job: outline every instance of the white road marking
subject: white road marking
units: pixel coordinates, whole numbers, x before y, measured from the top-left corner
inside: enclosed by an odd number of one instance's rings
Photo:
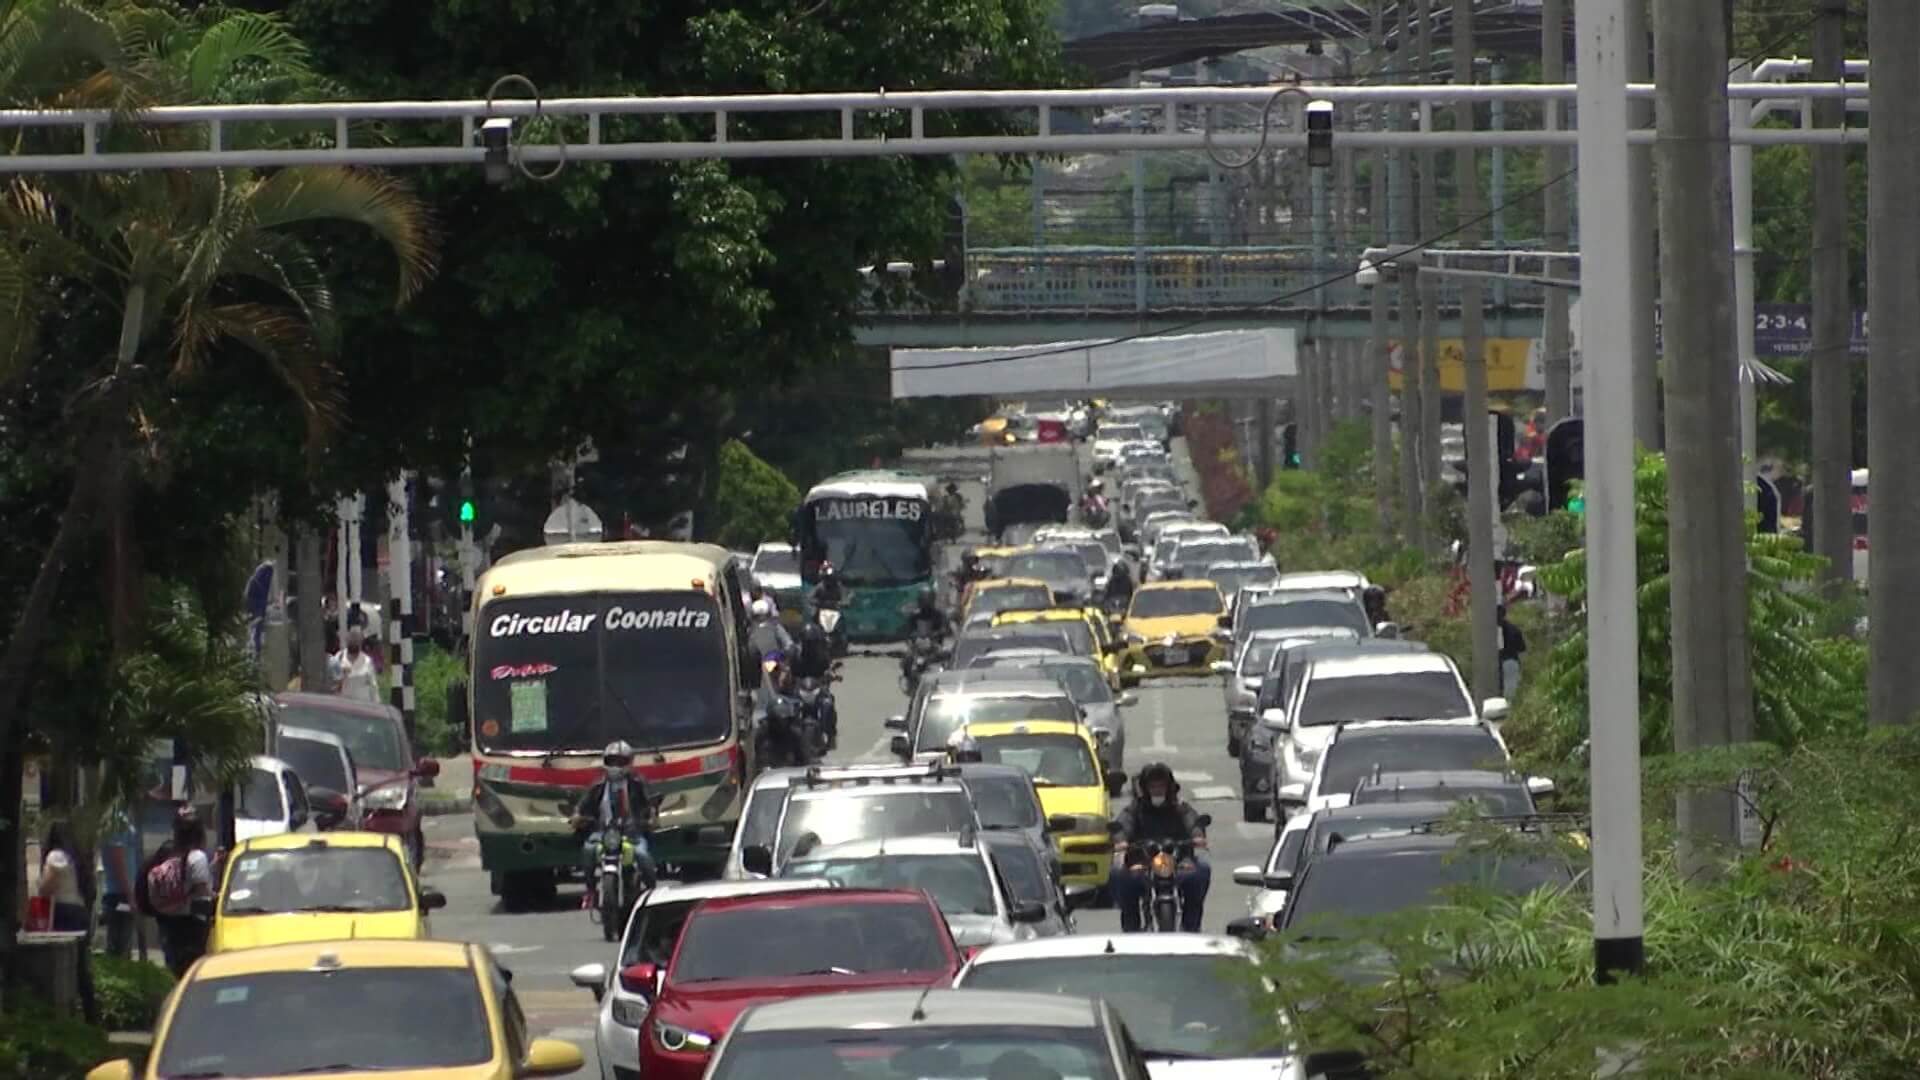
[[[1272,824],[1241,821],[1234,823],[1235,831],[1242,837],[1248,839],[1262,839],[1271,840],[1273,833],[1273,828]]]
[[[1224,785],[1213,785],[1195,789],[1195,798],[1205,801],[1220,800],[1239,801],[1239,793],[1232,787]]]
[[[872,747],[859,758],[857,762],[864,763],[886,762],[894,758],[891,749],[891,740],[892,736],[890,733],[881,736]]]
[[[544,950],[542,945],[489,944],[488,948],[490,952],[497,956],[532,953]]]
[[[1213,779],[1212,775],[1204,772],[1190,772],[1183,770],[1178,773],[1178,778],[1184,786],[1190,786],[1197,787],[1212,783]]]

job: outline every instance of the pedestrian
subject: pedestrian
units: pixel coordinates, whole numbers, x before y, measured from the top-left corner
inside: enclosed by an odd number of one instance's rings
[[[160,850],[144,870],[140,883],[145,889],[141,907],[156,919],[166,964],[176,977],[181,976],[205,951],[213,905],[213,874],[211,857],[206,849],[207,830],[192,807],[182,806],[176,815],[171,841]]]
[[[329,660],[329,671],[336,694],[349,699],[379,705],[378,672],[369,653],[364,649],[364,633],[358,626],[348,629],[343,649]]]
[[[100,858],[104,873],[104,890],[101,897],[101,914],[106,930],[106,952],[118,958],[125,958],[131,952],[134,939],[135,899],[134,880],[139,868],[139,839],[129,812],[123,808],[115,808],[103,824]]]
[[[1517,691],[1520,675],[1521,657],[1527,648],[1524,636],[1520,629],[1509,620],[1507,607],[1503,604],[1497,607],[1497,625],[1499,632],[1499,650],[1503,696],[1512,697]]]
[[[42,865],[35,895],[48,901],[51,908],[51,930],[64,932],[87,931],[91,927],[77,864],[65,826],[56,823],[49,829],[42,848]]]

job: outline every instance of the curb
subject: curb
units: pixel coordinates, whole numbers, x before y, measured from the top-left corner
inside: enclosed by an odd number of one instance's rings
[[[421,813],[425,816],[443,816],[467,813],[472,810],[472,801],[470,796],[451,796],[443,798],[423,798],[421,802]]]

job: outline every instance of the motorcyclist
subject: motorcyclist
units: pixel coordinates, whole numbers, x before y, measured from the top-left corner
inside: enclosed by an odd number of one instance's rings
[[[1142,770],[1136,783],[1134,801],[1119,814],[1109,887],[1120,913],[1122,932],[1137,932],[1142,929],[1140,907],[1148,888],[1143,855],[1137,848],[1149,840],[1167,844],[1191,841],[1195,849],[1194,862],[1177,867],[1175,881],[1182,898],[1182,931],[1191,933],[1200,931],[1205,900],[1210,884],[1210,868],[1203,855],[1208,842],[1197,811],[1178,798],[1179,786],[1169,765],[1157,762]]]
[[[1129,608],[1135,587],[1129,562],[1123,558],[1115,561],[1109,574],[1105,591],[1105,596],[1108,607],[1112,610],[1123,612]]]
[[[747,638],[754,654],[763,657],[772,653],[786,653],[793,650],[794,642],[782,623],[771,599],[763,597],[752,602],[750,609],[752,624]]]
[[[587,789],[573,809],[571,823],[576,835],[582,838],[589,876],[598,870],[600,855],[600,833],[607,828],[617,828],[632,842],[642,881],[649,884],[655,880],[648,838],[652,823],[653,808],[644,779],[631,770],[634,752],[626,742],[615,740],[603,752],[603,778]]]
[[[796,679],[828,680],[831,675],[833,663],[833,648],[826,631],[814,620],[802,626],[797,651],[793,658],[792,667]],[[837,747],[837,711],[829,694],[821,703],[818,720],[829,750]]]
[[[947,481],[940,503],[941,513],[948,518],[950,530],[954,536],[959,536],[964,524],[965,500],[954,481]]]
[[[938,608],[934,591],[926,588],[919,593],[916,606],[909,614],[909,638],[926,638],[936,643],[943,641],[950,633],[949,621],[945,613]]]
[[[792,663],[786,654],[776,651],[765,655],[763,662],[764,677],[755,693],[754,723],[767,740],[766,748],[773,759],[793,764],[804,764],[807,757],[799,721],[796,679]],[[782,718],[790,722],[775,722],[774,713],[784,700],[795,710]]]
[[[1088,484],[1082,502],[1082,517],[1088,524],[1103,525],[1108,517],[1108,504],[1104,494],[1104,480],[1095,477]]]
[[[812,591],[810,598],[816,609],[826,609],[837,610],[843,606],[846,598],[845,586],[836,569],[830,561],[823,561],[819,568],[819,580]]]

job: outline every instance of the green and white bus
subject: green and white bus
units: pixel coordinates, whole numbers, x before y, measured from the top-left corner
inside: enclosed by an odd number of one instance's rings
[[[809,490],[796,514],[795,528],[803,582],[808,591],[818,582],[822,561],[831,561],[847,591],[847,600],[842,609],[842,624],[850,640],[868,642],[900,640],[906,636],[907,615],[920,591],[935,587],[932,545],[935,477],[895,470],[862,470],[832,476]]]

